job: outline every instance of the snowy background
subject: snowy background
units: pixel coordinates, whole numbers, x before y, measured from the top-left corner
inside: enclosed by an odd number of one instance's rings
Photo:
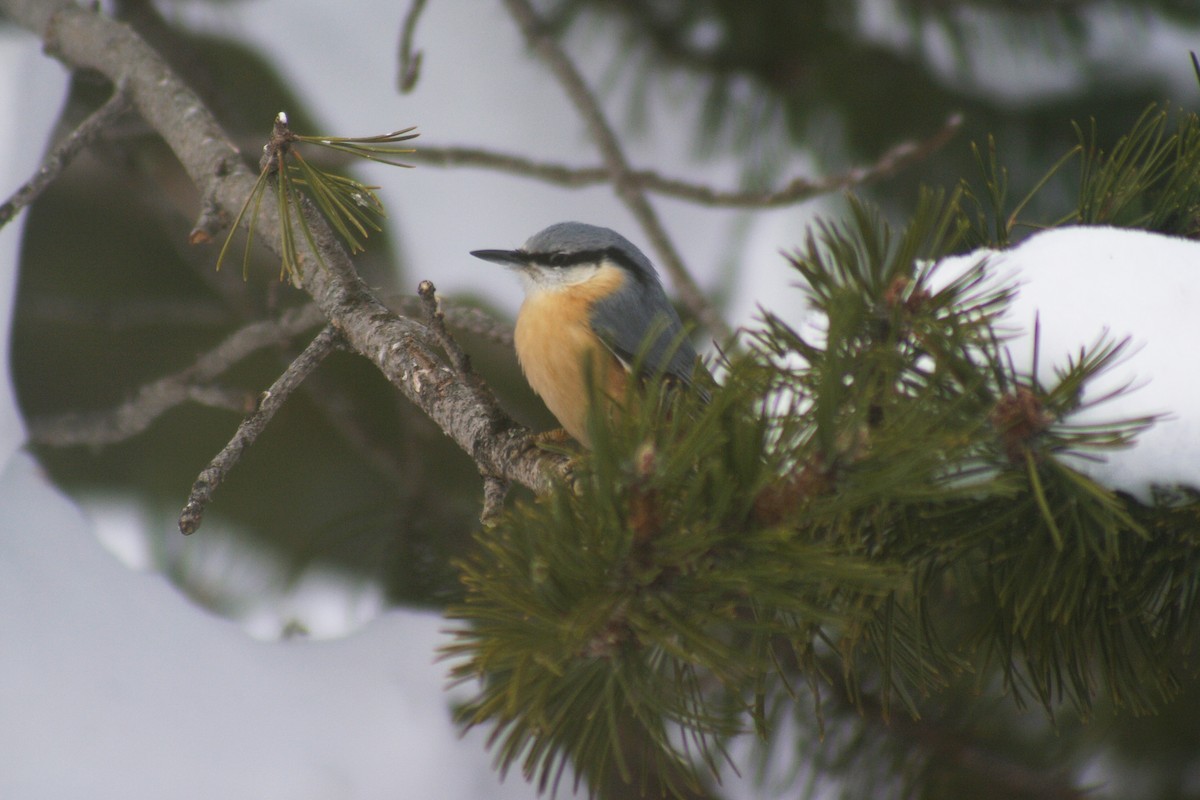
[[[186,600],[160,575],[141,571],[136,512],[116,507],[79,508],[48,483],[27,454],[5,363],[0,400],[0,797],[15,800],[42,798],[315,798],[515,798],[535,795],[516,774],[500,785],[478,733],[460,741],[451,722],[444,664],[434,663],[444,621],[432,614],[382,609],[369,587],[344,587],[318,575],[237,622],[215,617]],[[526,56],[514,28],[497,4],[432,3],[419,26],[418,45],[425,53],[423,77],[413,96],[393,92],[395,40],[404,4],[374,2],[335,6],[313,0],[263,2],[182,8],[199,27],[234,32],[264,48],[324,120],[336,120],[336,132],[372,133],[417,123],[431,144],[473,144],[578,164],[596,161],[561,90]],[[1200,245],[1138,233],[1098,230],[1052,232],[992,261],[999,271],[1025,285],[1009,319],[1027,326],[1037,309],[1042,319],[1042,362],[1048,368],[1107,330],[1117,338],[1131,335],[1137,348],[1112,380],[1133,379],[1140,388],[1097,412],[1110,419],[1161,412],[1174,414],[1135,447],[1095,470],[1098,478],[1143,494],[1149,481],[1200,483],[1200,384],[1194,371],[1177,368],[1200,341]],[[548,223],[573,218],[614,227],[640,243],[636,227],[607,189],[567,192],[479,171],[420,169],[379,180],[415,280],[429,276],[447,296],[466,289],[487,294],[514,313],[521,297],[517,283],[466,255],[472,248],[511,248]],[[66,74],[30,36],[7,30],[0,42],[0,197],[26,179],[39,158],[65,88]],[[762,298],[773,298],[775,310],[796,315],[803,306],[776,251],[799,240],[815,205],[755,215],[739,258],[746,266],[730,306],[733,324],[748,324]],[[692,118],[685,84],[654,106],[665,116],[630,146],[633,162],[725,186],[735,182],[735,163],[687,163],[687,126],[670,124],[673,113]],[[746,222],[738,215],[661,200],[657,205],[702,285],[713,286],[731,234]],[[8,331],[21,220],[0,231],[0,339]],[[318,637],[270,642],[282,619],[300,617]],[[188,540],[186,547],[213,547],[213,535]],[[604,61],[577,41],[584,64]],[[354,49],[327,48],[325,39],[358,43]],[[1031,348],[1013,343],[1018,359]],[[743,785],[732,796],[755,794]]]
[[[142,571],[150,562],[137,509],[98,502],[82,510],[50,484],[22,448],[24,435],[9,379],[7,343],[22,219],[0,233],[0,500],[0,799],[21,800],[52,798],[291,800],[393,798],[521,798],[537,796],[517,773],[500,783],[479,731],[461,739],[452,724],[445,664],[435,662],[445,623],[437,614],[383,609],[376,592],[329,576],[312,576],[284,595],[265,599],[237,622],[219,618],[189,602],[161,575]],[[422,78],[414,95],[398,96],[394,88],[396,38],[405,3],[377,2],[337,6],[312,0],[179,7],[197,28],[232,32],[263,48],[319,116],[340,133],[367,134],[417,124],[429,143],[475,145],[583,165],[598,163],[572,110],[554,81],[525,55],[519,35],[499,4],[431,3],[419,25],[417,44],[425,52]],[[634,223],[606,188],[567,192],[483,171],[427,169],[375,175],[415,282],[429,276],[446,296],[464,290],[489,295],[514,314],[522,296],[517,281],[467,255],[473,248],[514,247],[548,223],[574,218],[618,228],[640,243]],[[32,174],[65,93],[68,73],[30,35],[8,29],[0,43],[0,195],[6,196]],[[703,283],[711,280],[737,215],[662,202],[663,216]],[[758,218],[761,273],[740,286],[732,306],[743,321],[755,312],[754,287],[779,293],[789,282],[776,243],[797,240],[808,214],[790,210]],[[684,126],[660,125],[665,134],[631,149],[630,158],[670,173],[688,174]],[[190,563],[230,564],[229,554],[205,555],[231,541],[207,524],[203,535],[185,540]],[[733,163],[708,165],[698,178],[729,186],[738,172]],[[313,637],[275,642],[285,620],[300,620]],[[243,553],[238,568],[255,572],[254,553]],[[329,49],[325,39],[357,42],[354,49]]]

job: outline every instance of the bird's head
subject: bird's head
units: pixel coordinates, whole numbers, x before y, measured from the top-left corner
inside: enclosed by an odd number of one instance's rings
[[[649,259],[631,242],[611,229],[577,222],[562,222],[550,226],[530,237],[521,248],[513,250],[475,250],[470,255],[510,268],[517,272],[528,292],[550,290],[585,283],[597,276],[605,266],[612,266],[625,272],[640,285],[658,284],[658,277]]]

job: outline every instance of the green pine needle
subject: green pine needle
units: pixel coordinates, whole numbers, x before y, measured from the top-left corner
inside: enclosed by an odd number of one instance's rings
[[[238,214],[217,259],[217,270],[221,267],[234,233],[253,205],[247,226],[247,240],[243,257],[243,277],[248,274],[250,248],[262,199],[271,178],[275,180],[276,206],[280,221],[281,280],[287,279],[299,286],[302,254],[297,247],[296,225],[307,247],[322,268],[326,266],[300,205],[306,200],[311,201],[346,244],[352,254],[365,249],[364,241],[373,232],[383,231],[379,221],[386,214],[374,186],[368,186],[354,179],[319,168],[300,153],[296,145],[305,144],[323,147],[364,159],[401,167],[411,167],[389,157],[414,151],[397,145],[417,137],[413,127],[371,137],[322,137],[296,135],[287,128],[286,115],[280,114],[257,181]]]
[[[1107,149],[1099,141],[1094,120],[1087,126],[1072,124],[1079,143],[1068,151],[1010,208],[1008,198],[1010,188],[1008,173],[999,160],[996,141],[990,136],[983,147],[971,144],[983,186],[963,180],[961,188],[965,199],[959,223],[965,246],[1004,248],[1014,243],[1014,233],[1019,226],[1034,229],[1077,223],[1136,228],[1189,237],[1200,236],[1200,118],[1195,113],[1179,114],[1173,124],[1170,112],[1152,104],[1138,118],[1130,130]],[[1062,176],[1073,162],[1079,165],[1074,201],[1050,225],[1021,218],[1036,197]]]
[[[233,238],[233,233],[240,225],[248,209],[253,203],[254,208],[247,226],[247,237],[243,255],[243,280],[248,276],[250,246],[254,236],[255,225],[269,172],[265,167],[260,173],[251,192],[247,197],[234,221],[219,253],[215,268],[219,271]]]
[[[415,152],[412,148],[396,147],[397,144],[416,138],[419,134],[415,133],[415,127],[409,127],[386,134],[364,137],[295,136],[296,141],[324,147],[365,159],[394,166],[409,168],[413,165],[394,160],[391,156]]]
[[[1103,338],[1059,364],[1050,382],[1015,372],[995,328],[1015,290],[989,281],[984,261],[933,292],[938,260],[962,243],[964,210],[976,202],[966,194],[927,193],[909,226],[893,229],[877,210],[853,200],[848,222],[824,224],[789,258],[828,324],[810,339],[769,314],[738,357],[723,359],[724,382],[705,400],[646,381],[622,401],[637,413],[592,418],[593,451],[577,463],[574,484],[510,510],[461,565],[466,599],[453,609],[452,676],[475,687],[459,716],[463,725],[488,727],[501,770],[516,764],[544,790],[569,766],[593,787],[608,776],[636,783],[656,773],[666,794],[684,794],[720,773],[731,739],[748,730],[768,739],[789,711],[803,725],[823,726],[821,701],[916,718],[935,695],[973,671],[983,692],[998,684],[1019,704],[1033,699],[1052,714],[1065,705],[1085,713],[1101,695],[1143,712],[1172,694],[1179,683],[1163,653],[1187,639],[1200,597],[1200,501],[1175,493],[1179,524],[1168,528],[1146,524],[1148,511],[1081,474],[1074,462],[1129,443],[1153,418],[1075,424],[1087,386],[1121,358],[1127,343]],[[812,687],[814,706],[794,688],[800,680]],[[635,746],[651,767],[628,758]]]

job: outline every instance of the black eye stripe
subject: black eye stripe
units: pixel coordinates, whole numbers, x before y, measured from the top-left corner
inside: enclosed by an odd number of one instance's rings
[[[619,248],[609,248],[571,252],[528,252],[522,253],[530,263],[543,267],[566,268],[589,263],[598,263],[604,260],[610,261],[622,267],[632,274],[640,281],[645,281],[647,277],[642,268],[638,265]]]

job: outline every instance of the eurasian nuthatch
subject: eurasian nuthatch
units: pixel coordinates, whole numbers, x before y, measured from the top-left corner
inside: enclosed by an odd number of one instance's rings
[[[639,354],[643,372],[691,385],[697,357],[649,259],[627,239],[610,229],[576,222],[556,223],[532,236],[519,250],[473,250],[472,255],[516,270],[527,293],[515,323],[515,350],[528,382],[569,434],[589,447],[588,424],[590,389],[618,405],[624,397],[628,377]]]

